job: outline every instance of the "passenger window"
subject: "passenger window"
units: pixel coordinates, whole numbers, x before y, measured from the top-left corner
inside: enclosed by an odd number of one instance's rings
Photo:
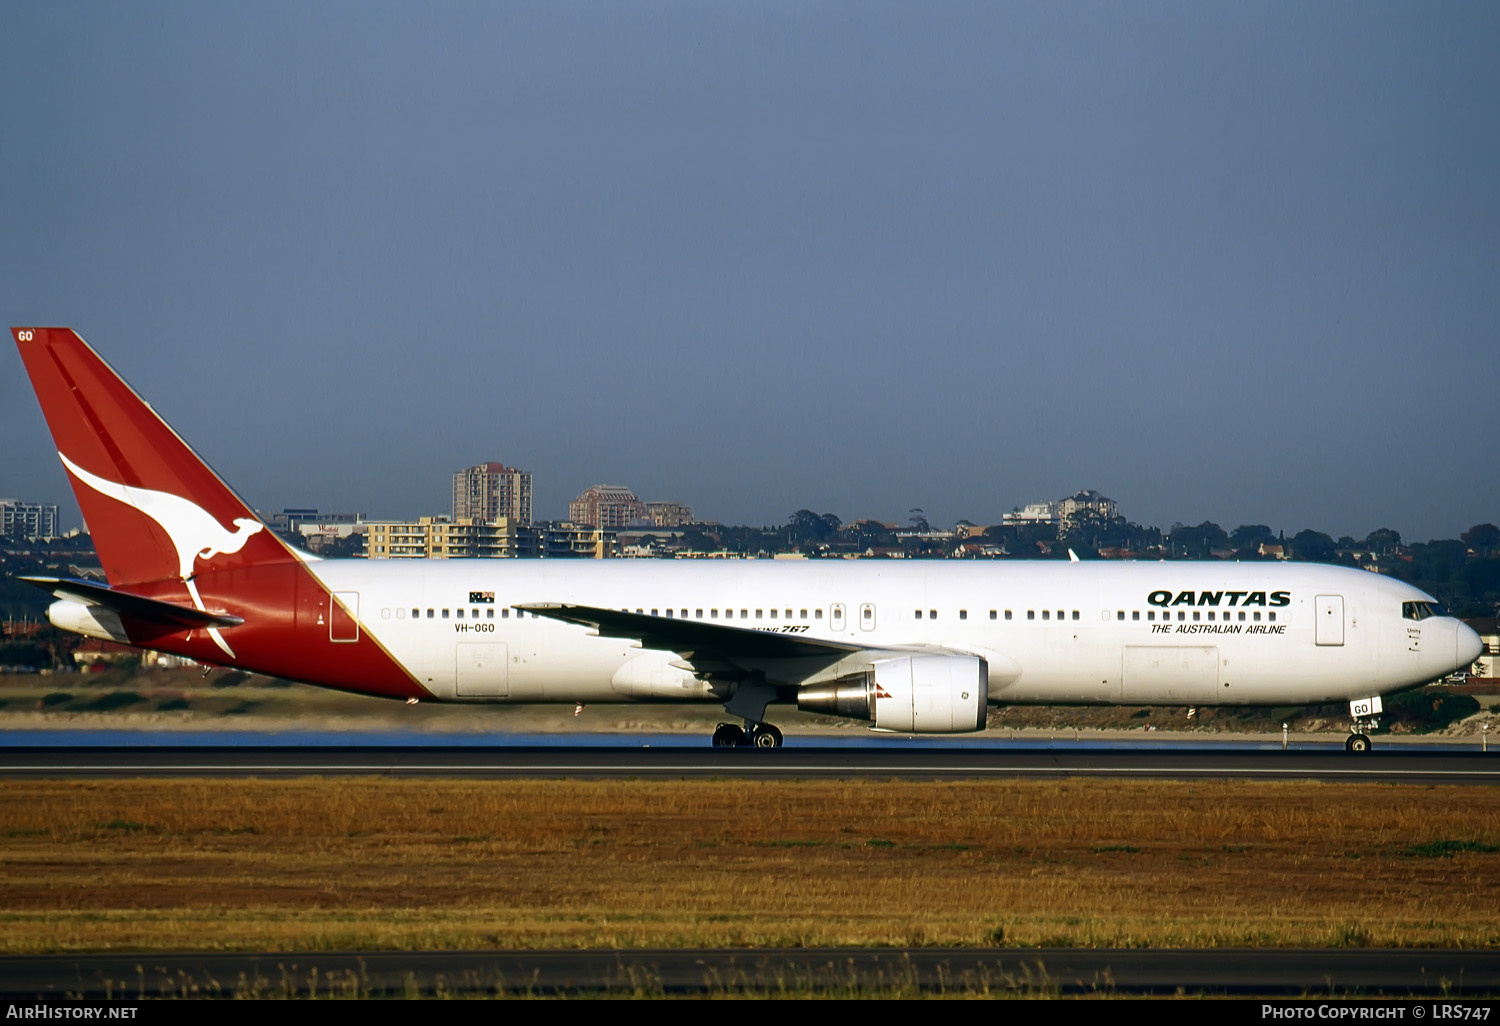
[[[501,618],[508,619],[510,614],[510,610],[508,607],[501,610]]]
[[[961,609],[959,612],[959,620],[967,620],[967,611]]]
[[[695,609],[695,619],[703,619],[703,609]]]
[[[1125,611],[1121,610],[1117,612],[1117,621],[1124,621],[1125,617]]]
[[[427,608],[427,618],[431,619],[435,617],[435,610],[432,608]]]
[[[1004,618],[1008,621],[1012,619],[1012,611],[1007,609],[1004,614]]]
[[[449,608],[443,608],[441,614],[444,619],[449,618]]]
[[[808,611],[805,609],[801,609],[799,612],[799,619],[805,621],[808,617]]]
[[[494,608],[486,608],[486,619],[494,619]]]
[[[1035,620],[1035,610],[1027,610],[1027,620]]]
[[[1076,621],[1080,619],[1080,613],[1077,609],[1072,612],[1072,619]]]
[[[1200,620],[1200,612],[1194,609],[1193,614],[1193,619],[1195,622]]]
[[[1273,611],[1268,613],[1268,620],[1271,622],[1275,622],[1276,618],[1276,613]]]
[[[933,620],[937,619],[937,610],[929,610],[929,619]]]
[[[1140,616],[1140,611],[1136,610],[1132,612],[1132,621],[1139,621],[1141,617]]]
[[[755,614],[755,619],[763,619],[763,609],[756,609]]]
[[[461,619],[464,618],[464,609],[460,608],[456,610],[456,616]]]
[[[710,611],[710,619],[717,619],[719,610],[713,607]]]
[[[989,611],[989,619],[993,621],[997,619],[997,610],[993,609]]]
[[[923,616],[922,610],[918,609],[914,611],[914,616],[916,620],[921,620]]]
[[[814,615],[814,619],[822,619],[822,608],[817,608],[813,610]]]
[[[1050,610],[1042,610],[1042,620],[1050,620]]]

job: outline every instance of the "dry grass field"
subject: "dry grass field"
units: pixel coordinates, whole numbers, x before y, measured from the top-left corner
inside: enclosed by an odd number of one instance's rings
[[[478,782],[343,780],[7,781],[0,793],[0,952],[174,949],[284,950],[743,945],[1500,946],[1500,793],[1490,789],[1238,782]]]

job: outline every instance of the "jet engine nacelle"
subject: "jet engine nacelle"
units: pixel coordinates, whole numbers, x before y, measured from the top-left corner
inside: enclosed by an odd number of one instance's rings
[[[974,656],[942,655],[914,655],[875,662],[870,670],[825,684],[805,687],[798,692],[798,709],[869,721],[876,729],[905,732],[938,733],[962,733],[985,729],[988,691],[988,668],[985,660]]]

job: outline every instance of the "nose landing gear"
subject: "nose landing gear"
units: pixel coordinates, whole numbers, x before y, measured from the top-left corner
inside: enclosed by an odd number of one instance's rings
[[[1351,733],[1345,745],[1347,751],[1353,753],[1361,753],[1369,751],[1373,745],[1365,730],[1373,731],[1378,725],[1377,717],[1383,710],[1380,696],[1373,696],[1369,698],[1352,700],[1350,704],[1350,713],[1352,722]]]

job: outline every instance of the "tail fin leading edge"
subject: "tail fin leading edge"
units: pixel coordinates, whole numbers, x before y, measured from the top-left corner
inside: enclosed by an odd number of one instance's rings
[[[12,328],[13,334],[105,571],[114,586],[175,578],[186,581],[211,565],[215,571],[296,558],[258,519],[253,512],[74,330],[63,328]]]

